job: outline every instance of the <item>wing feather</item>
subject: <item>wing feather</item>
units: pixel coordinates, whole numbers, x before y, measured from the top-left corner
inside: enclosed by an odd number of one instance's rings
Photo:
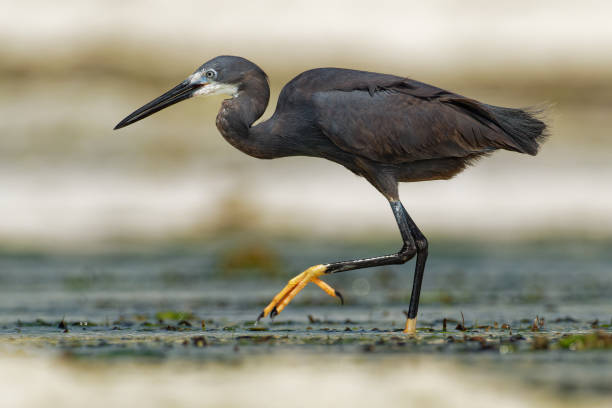
[[[279,97],[277,111],[296,106],[303,110],[305,101],[312,105],[315,124],[334,144],[343,150],[375,161],[387,163],[404,163],[418,160],[471,157],[497,149],[503,149],[532,154],[537,153],[538,141],[543,137],[544,123],[536,119],[528,112],[520,109],[502,108],[485,104],[428,84],[397,76],[336,68],[319,68],[301,73],[284,87]]]
[[[413,81],[404,80],[398,84],[377,86],[375,92],[363,90],[337,90],[318,92],[313,95],[318,126],[335,145],[344,150],[378,162],[397,163],[439,158],[464,157],[500,148],[518,149],[498,136],[504,133],[491,113],[479,102],[458,96],[443,90]]]

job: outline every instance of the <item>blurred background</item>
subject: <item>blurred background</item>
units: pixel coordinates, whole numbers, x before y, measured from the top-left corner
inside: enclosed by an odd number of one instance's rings
[[[320,390],[299,397],[320,405],[383,406],[449,406],[449,400],[460,406],[611,406],[612,254],[612,144],[610,120],[612,112],[612,1],[297,1],[25,0],[0,2],[0,361],[0,393],[10,406],[44,406],[119,405],[188,406],[206,401],[213,406],[285,406],[298,389]],[[546,105],[550,137],[536,157],[500,151],[451,180],[401,185],[402,202],[431,243],[421,298],[417,339],[406,339],[400,332],[409,300],[413,263],[325,277],[348,300],[343,308],[316,288],[307,287],[274,322],[267,319],[254,328],[252,321],[286,280],[311,264],[389,253],[399,247],[399,234],[386,200],[365,181],[338,165],[321,159],[293,157],[263,162],[245,155],[224,142],[214,125],[222,96],[185,101],[117,132],[111,129],[129,113],[179,83],[205,61],[224,53],[253,60],[268,73],[273,97],[263,119],[272,115],[281,86],[304,70],[329,65],[408,76],[491,104],[514,107]],[[126,362],[158,361],[158,365],[103,364],[120,360]],[[235,385],[249,390],[241,401]]]
[[[396,238],[397,232],[385,199],[366,182],[336,164],[319,159],[293,157],[266,162],[245,156],[224,141],[213,124],[222,97],[189,100],[118,132],[111,128],[127,114],[178,83],[205,61],[223,53],[244,56],[261,66],[269,75],[273,98],[263,119],[272,114],[279,91],[288,80],[306,69],[323,66],[347,67],[407,76],[493,104],[516,107],[550,103],[546,114],[551,136],[536,158],[501,151],[451,180],[401,185],[401,195],[405,206],[427,235],[442,239],[496,242],[529,239],[607,240],[611,237],[612,159],[609,121],[612,105],[612,6],[607,2],[540,1],[466,2],[309,1],[230,2],[174,1],[25,1],[3,2],[0,25],[0,245],[4,248],[76,251],[136,244],[160,243],[215,238],[226,233],[258,232],[274,236],[302,236],[335,240]]]

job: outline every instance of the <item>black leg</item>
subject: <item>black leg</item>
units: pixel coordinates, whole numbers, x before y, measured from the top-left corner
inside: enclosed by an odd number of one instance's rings
[[[428,241],[405,210],[404,208],[404,213],[407,220],[410,231],[415,241],[417,251],[417,255],[413,285],[409,307],[408,315],[408,319],[415,319],[417,315],[419,303],[421,287],[424,274],[424,270],[428,254]]]
[[[416,252],[417,257],[413,285],[409,307],[406,332],[414,333],[416,329],[416,318],[418,310],[422,280],[428,253],[428,244],[427,240],[406,211],[400,201],[390,201],[391,206],[404,243],[400,251],[396,254],[379,257],[347,261],[337,262],[325,265],[326,269],[326,273],[335,273],[364,268],[393,264],[403,264],[412,258]]]
[[[324,265],[326,269],[325,274],[342,272],[359,269],[394,264],[402,264],[413,258],[418,252],[418,248],[410,230],[410,223],[412,222],[400,201],[389,201],[397,222],[403,242],[403,246],[397,253],[393,254],[370,258],[352,260],[336,262]]]
[[[417,259],[414,280],[405,332],[413,334],[416,330],[416,318],[424,269],[427,256],[427,241],[407,213],[399,200],[390,202],[403,242],[403,246],[397,253],[383,256],[330,263],[312,266],[292,279],[288,283],[263,310],[257,320],[268,315],[274,316],[281,312],[284,308],[309,282],[313,282],[330,295],[341,298],[338,292],[318,278],[322,275],[378,266],[397,264],[403,264],[417,255]]]

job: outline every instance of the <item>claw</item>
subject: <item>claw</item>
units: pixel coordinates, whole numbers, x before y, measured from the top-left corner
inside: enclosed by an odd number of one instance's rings
[[[344,306],[344,299],[342,295],[338,290],[334,290],[335,294],[335,296],[339,298],[342,306],[343,304]]]
[[[262,311],[257,318],[255,322],[255,325],[257,325],[257,324],[261,319],[262,318],[264,317],[264,312]]]
[[[288,283],[274,298],[263,311],[258,320],[262,317],[266,317],[269,313],[270,318],[273,318],[280,313],[303,288],[310,282],[314,283],[332,297],[338,297],[343,305],[344,300],[341,294],[326,283],[318,278],[327,272],[327,266],[322,264],[313,266],[309,268],[292,279]]]

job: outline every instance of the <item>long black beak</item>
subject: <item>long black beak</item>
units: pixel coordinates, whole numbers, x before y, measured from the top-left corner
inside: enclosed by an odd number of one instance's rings
[[[192,83],[189,78],[167,92],[138,109],[126,117],[114,127],[114,130],[122,128],[136,122],[149,116],[169,106],[189,98],[193,96],[194,91],[206,84],[201,82]]]

